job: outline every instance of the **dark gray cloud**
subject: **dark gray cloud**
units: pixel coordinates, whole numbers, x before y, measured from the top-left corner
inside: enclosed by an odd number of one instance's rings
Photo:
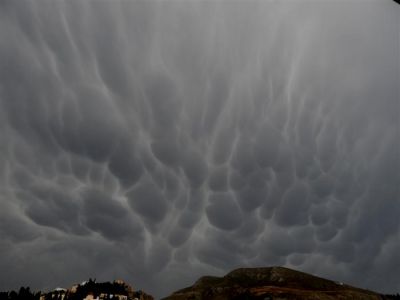
[[[200,274],[221,274],[237,266],[283,265],[384,292],[399,292],[400,286],[394,279],[400,274],[400,215],[399,30],[398,6],[390,1],[316,1],[276,3],[272,1],[229,2],[90,1],[42,1],[2,1],[0,12],[0,237],[0,290],[30,285],[34,288],[64,287],[92,276],[102,281],[123,277],[134,285],[158,296],[189,284]]]
[[[206,213],[209,223],[214,226],[220,229],[225,230],[233,230],[241,226],[242,220],[242,215],[239,207],[235,201],[233,195],[226,193],[222,193],[220,194],[214,194],[210,196],[208,200],[209,204],[206,209]]]
[[[144,180],[140,182],[135,186],[133,190],[127,193],[126,197],[129,204],[135,212],[144,218],[152,222],[157,223],[163,220],[166,214],[167,206],[166,202],[167,200],[157,185],[149,180]]]

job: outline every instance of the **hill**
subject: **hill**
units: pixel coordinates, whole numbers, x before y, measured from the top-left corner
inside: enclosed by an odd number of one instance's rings
[[[318,277],[305,273],[281,267],[270,267],[268,268],[241,268],[233,271],[222,277],[205,276],[196,281],[193,286],[180,290],[163,299],[166,300],[230,300],[253,300],[251,299],[276,300],[296,299],[301,300],[324,300],[345,299],[376,300],[384,299],[382,295],[374,292],[357,288],[347,285]]]

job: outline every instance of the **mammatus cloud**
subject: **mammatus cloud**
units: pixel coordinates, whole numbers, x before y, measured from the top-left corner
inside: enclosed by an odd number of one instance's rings
[[[221,274],[237,266],[284,265],[380,291],[398,292],[400,287],[396,279],[400,273],[399,120],[399,22],[397,6],[389,1],[277,3],[270,1],[236,2],[164,2],[2,1],[0,12],[0,181],[0,289],[8,289],[27,284],[35,288],[50,288],[93,277],[103,281],[121,277],[158,296],[189,284],[200,274]]]

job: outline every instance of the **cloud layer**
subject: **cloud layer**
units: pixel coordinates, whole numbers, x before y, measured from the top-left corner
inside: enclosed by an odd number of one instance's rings
[[[103,281],[121,277],[158,296],[189,284],[201,274],[221,274],[237,266],[283,265],[382,291],[399,291],[400,254],[399,75],[399,21],[397,7],[389,1],[339,2],[276,3],[272,1],[230,2],[65,1],[43,2],[1,1],[0,17],[0,270],[0,289],[7,289],[29,284],[35,288],[50,288],[93,277]]]

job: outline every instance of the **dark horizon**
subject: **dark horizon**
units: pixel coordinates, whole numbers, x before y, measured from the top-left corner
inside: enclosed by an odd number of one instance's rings
[[[219,277],[214,277],[215,285],[216,290],[225,281],[226,286],[234,290],[237,283],[238,276],[245,276],[246,279],[242,288],[250,287],[255,285],[261,288],[266,284],[273,287],[277,283],[276,288],[282,287],[292,289],[292,293],[298,289],[304,292],[313,290],[323,296],[325,289],[329,295],[333,290],[342,291],[342,296],[351,297],[350,291],[371,294],[386,297],[383,299],[400,299],[400,293],[383,294],[375,291],[363,289],[358,287],[349,285],[345,282],[335,281],[329,278],[325,278],[288,268],[279,266],[270,266],[268,267],[240,268],[233,270]],[[146,291],[133,288],[131,284],[121,279],[117,279],[101,282],[94,278],[89,278],[83,282],[70,284],[68,287],[58,287],[47,290],[31,290],[29,286],[21,286],[20,289],[8,291],[0,291],[0,300],[7,300],[6,294],[20,297],[10,299],[38,300],[40,295],[47,295],[61,292],[66,293],[66,299],[78,299],[77,291],[82,298],[93,291],[94,295],[100,293],[123,293],[128,292],[134,295],[141,295],[152,296]],[[210,290],[211,286],[201,285],[200,280],[210,276],[204,274],[189,286],[184,286],[168,295],[163,295],[161,299],[172,297],[176,294],[183,291],[197,288]],[[271,277],[266,277],[264,284],[258,282],[261,274],[265,277],[267,273]],[[250,283],[248,275],[251,271],[256,281]],[[282,281],[276,278],[277,274],[280,274]],[[233,279],[237,280],[232,282],[229,286],[229,281]],[[243,292],[240,288],[236,290],[239,293]],[[79,290],[71,293],[74,288]],[[272,271],[276,275],[270,275]],[[26,296],[21,298],[21,294]],[[285,282],[284,286],[281,282]]]

